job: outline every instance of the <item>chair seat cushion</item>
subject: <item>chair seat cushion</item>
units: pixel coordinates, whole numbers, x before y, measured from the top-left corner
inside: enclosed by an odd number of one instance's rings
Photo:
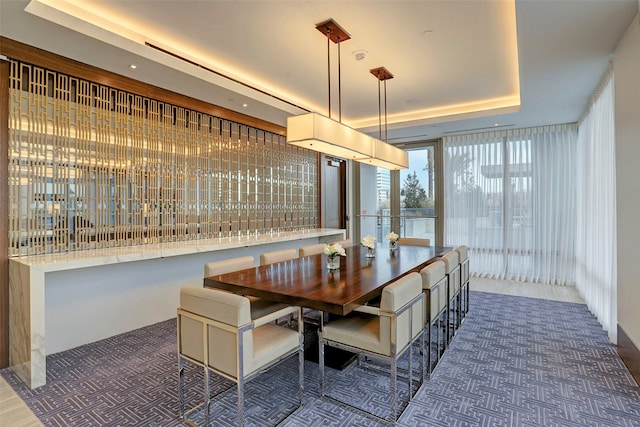
[[[299,336],[297,331],[289,328],[272,324],[267,324],[256,328],[253,332],[253,356],[246,371],[246,376],[262,368],[274,360],[299,347]]]
[[[380,340],[380,317],[361,313],[352,313],[347,317],[331,321],[324,325],[322,336],[329,340],[387,356],[390,356],[388,342],[386,346]]]

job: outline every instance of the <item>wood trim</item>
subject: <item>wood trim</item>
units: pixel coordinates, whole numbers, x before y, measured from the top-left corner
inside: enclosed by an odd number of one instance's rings
[[[638,385],[640,386],[640,349],[636,347],[620,326],[618,323],[617,330],[617,352],[629,370]]]
[[[201,112],[280,135],[286,135],[286,128],[276,124],[217,106],[197,99],[151,85],[71,59],[4,37],[0,37],[0,53],[10,58],[97,83],[143,96]]]
[[[0,59],[0,154],[0,198],[0,369],[9,366],[9,260],[8,253],[9,241],[8,237],[9,221],[8,168],[9,164],[8,157],[8,115],[9,93],[9,62]]]

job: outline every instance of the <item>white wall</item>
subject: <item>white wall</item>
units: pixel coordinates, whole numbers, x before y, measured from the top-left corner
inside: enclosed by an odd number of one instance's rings
[[[232,249],[132,262],[127,262],[87,268],[46,273],[45,300],[46,354],[52,354],[176,317],[180,288],[185,285],[203,286],[204,263],[239,256],[253,255],[255,259],[255,265],[259,265],[259,255],[263,252],[291,248],[317,243],[324,239],[315,237]]]
[[[618,324],[636,347],[640,349],[640,176],[639,168],[640,164],[640,17],[636,16],[617,48],[614,55],[616,151],[616,171],[617,241],[618,267],[617,271],[618,293]]]

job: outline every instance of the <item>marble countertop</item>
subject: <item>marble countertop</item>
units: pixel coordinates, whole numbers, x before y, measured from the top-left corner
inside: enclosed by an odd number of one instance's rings
[[[10,258],[10,262],[18,263],[39,270],[49,272],[96,266],[161,258],[245,247],[303,239],[336,235],[344,233],[343,229],[312,229],[297,231],[245,236],[241,236],[173,242],[85,250],[74,252]]]

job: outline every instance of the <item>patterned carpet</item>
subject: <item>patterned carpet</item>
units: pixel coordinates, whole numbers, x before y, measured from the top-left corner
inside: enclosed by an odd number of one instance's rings
[[[640,391],[599,325],[585,305],[495,294],[471,292],[471,311],[433,374],[406,408],[397,425],[405,426],[640,426]],[[48,357],[47,385],[28,391],[8,368],[0,372],[46,426],[184,426],[178,416],[175,319]],[[247,424],[261,426],[273,424],[295,404],[296,358],[291,358],[247,384]],[[280,424],[284,426],[376,426],[381,424],[318,396],[318,368],[314,362],[305,362],[305,404]],[[388,381],[353,364],[345,371],[328,371],[328,385],[332,395],[348,394],[354,404],[367,408],[383,407],[377,399],[387,400]],[[235,426],[235,388],[230,388],[211,404],[214,426]],[[200,395],[200,369],[188,369],[188,402],[194,403]],[[212,381],[213,390],[222,391],[234,384],[217,378]],[[400,388],[406,398],[407,388]]]

